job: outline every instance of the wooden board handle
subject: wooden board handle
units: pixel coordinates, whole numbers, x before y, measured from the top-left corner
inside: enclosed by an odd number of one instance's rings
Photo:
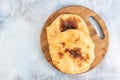
[[[104,35],[103,41],[104,40],[108,39],[108,31],[106,26],[104,22],[101,17],[97,14],[95,15],[91,15],[95,20],[96,18],[96,20],[100,26]]]
[[[86,23],[87,23],[90,34],[90,35],[92,39],[95,44],[95,59],[93,63],[94,64],[92,64],[90,69],[91,69],[98,65],[104,57],[108,48],[109,40],[109,36],[107,28],[104,22],[101,17],[97,14],[91,10],[89,11],[92,11],[87,17]],[[89,20],[89,17],[91,17],[96,20],[99,25],[99,26],[101,29],[104,36],[104,38],[102,39],[99,38],[97,33],[94,27]]]

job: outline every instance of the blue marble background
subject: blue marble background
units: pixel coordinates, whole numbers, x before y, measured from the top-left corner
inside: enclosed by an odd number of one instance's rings
[[[0,0],[0,80],[119,80],[120,78],[120,35],[119,37],[120,31],[120,0]],[[54,68],[47,62],[42,53],[40,47],[40,33],[43,25],[49,16],[51,14],[55,11],[65,6],[69,6],[70,5],[78,5],[87,7],[93,10],[101,16],[105,22],[109,31],[110,40],[109,47],[107,54],[104,59],[100,64],[99,66],[88,72],[83,74],[72,75],[64,74],[60,72]]]

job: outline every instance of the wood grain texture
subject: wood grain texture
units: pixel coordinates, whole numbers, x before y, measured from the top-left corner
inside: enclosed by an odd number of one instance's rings
[[[41,32],[40,39],[40,44],[44,55],[48,62],[53,66],[49,52],[47,39],[46,28],[48,26],[61,14],[69,13],[70,14],[74,14],[78,15],[83,18],[83,19],[86,23],[89,30],[90,35],[92,39],[95,44],[95,51],[94,49],[95,55],[95,59],[90,68],[88,71],[94,68],[101,62],[105,55],[108,48],[109,41],[109,37],[107,28],[104,22],[98,14],[97,14],[93,11],[87,8],[79,6],[69,6],[62,8],[53,13],[47,20],[45,23]],[[97,34],[92,24],[90,23],[89,18],[91,16],[97,21],[101,28],[105,37],[103,38],[105,39],[100,39]]]

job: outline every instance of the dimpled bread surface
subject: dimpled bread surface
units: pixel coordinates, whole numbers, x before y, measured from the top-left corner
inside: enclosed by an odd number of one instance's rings
[[[52,62],[54,66],[62,72],[64,73],[73,74],[81,73],[87,71],[90,67],[92,63],[93,62],[95,57],[94,56],[94,49],[95,45],[92,40],[90,36],[89,31],[87,27],[87,26],[84,21],[80,16],[73,14],[62,14],[56,18],[46,29],[47,33],[47,38],[49,46],[49,53],[52,59]]]

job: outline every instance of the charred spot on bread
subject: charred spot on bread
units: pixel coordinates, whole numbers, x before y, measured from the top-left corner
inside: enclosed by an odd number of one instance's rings
[[[58,51],[59,58],[61,58],[65,55],[63,53],[59,52]]]
[[[65,20],[61,18],[60,19],[60,28],[61,32],[63,32],[69,29],[77,29],[78,23],[77,24],[77,19],[75,17],[72,17],[68,18]]]
[[[79,56],[77,52],[78,51],[73,50],[69,50],[70,55],[74,57],[72,58],[77,58]]]
[[[65,44],[64,42],[61,42],[62,47],[64,48]]]
[[[83,59],[84,57],[82,55],[81,49],[79,48],[76,48],[72,49],[66,49],[65,52],[69,52],[71,54],[69,55],[73,57],[71,58],[78,58]]]
[[[66,47],[65,52],[68,52],[70,50],[67,48]]]

